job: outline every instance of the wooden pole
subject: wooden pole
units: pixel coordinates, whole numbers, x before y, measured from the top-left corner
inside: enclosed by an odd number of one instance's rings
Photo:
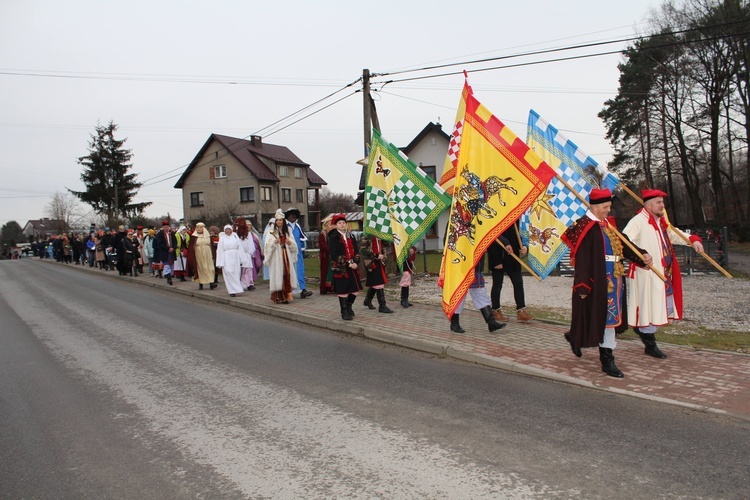
[[[710,256],[704,252],[695,252],[710,263],[726,277],[731,279],[734,277],[728,272]],[[666,209],[664,216],[668,224],[669,228],[691,247],[694,249],[692,241],[681,232],[675,228],[668,219]],[[642,205],[644,205],[644,201],[635,193],[622,183],[621,184],[622,189],[629,194]]]
[[[612,227],[612,228],[620,240],[625,244],[643,261],[644,255],[624,236],[620,232],[616,227]],[[556,172],[555,174],[558,180],[568,189],[583,203],[590,208],[590,205],[587,200],[580,195],[571,185]],[[653,265],[646,266],[657,275],[663,282],[667,281],[663,274],[656,269]]]
[[[514,253],[507,252],[507,249],[506,252],[510,255],[528,272],[533,276],[540,282],[543,280],[518,256]],[[495,241],[504,248],[505,248],[503,244],[499,238]]]

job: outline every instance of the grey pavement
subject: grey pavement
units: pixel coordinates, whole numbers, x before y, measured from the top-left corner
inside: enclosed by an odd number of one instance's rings
[[[362,306],[363,294],[354,305],[355,319],[347,322],[341,319],[337,296],[320,294],[312,283],[309,289],[315,292],[311,298],[296,299],[288,305],[271,303],[268,283],[259,283],[255,290],[230,298],[222,282],[216,290],[199,290],[196,282],[175,280],[172,287],[165,280],[144,275],[135,278],[118,276],[116,272],[100,270],[86,266],[65,265],[70,268],[99,274],[112,279],[121,279],[243,309],[277,316],[298,322],[434,354],[439,357],[449,357],[517,373],[661,402],[707,412],[723,414],[750,421],[750,356],[745,354],[695,349],[690,347],[659,343],[668,358],[663,360],[645,356],[641,341],[619,340],[615,353],[617,366],[626,374],[622,380],[602,374],[597,349],[584,349],[582,358],[575,358],[563,336],[567,326],[535,320],[529,323],[521,323],[512,318],[504,329],[490,334],[479,311],[466,309],[461,315],[461,324],[467,333],[457,334],[450,332],[449,322],[439,306],[415,303],[411,308],[402,308],[396,299],[388,298],[393,314],[385,314]],[[394,298],[399,291],[395,283],[389,295]],[[54,265],[61,265],[52,260],[41,260]]]

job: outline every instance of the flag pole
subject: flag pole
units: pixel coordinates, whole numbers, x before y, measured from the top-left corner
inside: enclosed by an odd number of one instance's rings
[[[695,252],[701,256],[711,264],[726,277],[731,279],[734,277],[728,272],[710,256],[704,252]],[[684,241],[689,246],[695,250],[691,240],[682,233],[682,231],[678,231],[671,223],[668,219],[666,209],[664,216],[668,224],[668,227]],[[622,189],[642,205],[644,205],[643,200],[635,193],[625,185],[621,184]]]
[[[533,276],[540,282],[542,282],[542,280],[523,260],[518,256],[514,253],[511,253],[506,251],[509,255],[513,257],[523,268]],[[495,241],[504,248],[504,245],[498,237]]]
[[[616,227],[612,226],[612,228],[620,240],[625,244],[643,261],[644,256]],[[590,203],[576,191],[573,188],[557,171],[555,175],[560,182],[569,190],[583,203],[590,209]],[[653,265],[646,266],[657,275],[663,282],[667,281],[663,274],[656,269]]]

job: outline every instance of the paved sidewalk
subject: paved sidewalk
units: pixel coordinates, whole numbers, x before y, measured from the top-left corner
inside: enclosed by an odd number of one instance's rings
[[[662,360],[645,355],[640,341],[619,340],[615,353],[617,366],[624,372],[626,378],[618,379],[602,374],[597,349],[584,349],[583,358],[575,358],[563,336],[566,326],[535,321],[524,324],[511,319],[505,328],[495,333],[489,333],[480,312],[466,309],[461,315],[461,324],[467,333],[455,334],[450,331],[448,321],[439,306],[419,304],[404,310],[397,301],[388,301],[395,314],[383,314],[362,306],[363,293],[354,305],[355,319],[347,322],[341,319],[337,296],[320,295],[315,288],[309,288],[316,293],[308,299],[295,299],[290,305],[276,305],[271,302],[267,284],[261,284],[254,291],[241,294],[234,298],[228,296],[222,283],[217,289],[199,291],[197,283],[174,281],[174,286],[168,286],[166,280],[145,276],[119,278],[116,273],[74,266],[79,269],[119,279],[124,279],[204,299],[281,317],[299,322],[422,351],[455,358],[518,373],[654,400],[704,411],[730,415],[750,421],[750,355],[725,352],[698,350],[688,347],[659,343],[669,358]]]

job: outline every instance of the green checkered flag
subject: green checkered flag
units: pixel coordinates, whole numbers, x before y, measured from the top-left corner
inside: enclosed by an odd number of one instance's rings
[[[367,178],[364,197],[364,232],[386,241],[392,241],[395,247],[397,263],[401,267],[408,254],[408,249],[419,240],[445,209],[449,208],[452,200],[439,185],[410,160],[397,148],[383,139],[377,130],[373,130],[373,142],[368,160]]]

